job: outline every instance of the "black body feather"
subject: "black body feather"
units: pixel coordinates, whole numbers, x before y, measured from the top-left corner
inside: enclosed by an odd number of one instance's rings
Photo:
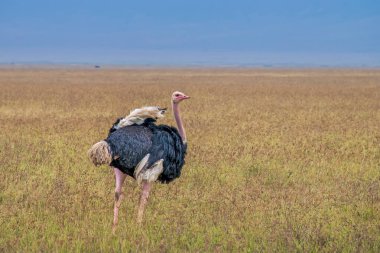
[[[109,135],[113,132],[117,130],[117,128],[116,127],[123,118],[124,117],[119,117],[121,118],[118,118],[109,130]]]
[[[147,166],[146,168],[148,168],[160,159],[164,159],[163,165],[164,169],[163,173],[159,176],[158,180],[163,183],[167,183],[179,177],[181,173],[181,170],[185,162],[185,158],[187,145],[183,143],[181,137],[176,129],[172,127],[164,125],[154,125],[155,119],[148,119],[141,125],[136,125],[126,126],[119,129],[114,129],[115,126],[121,118],[116,121],[114,125],[110,130],[109,135],[105,141],[109,144],[113,159],[110,165],[115,167],[132,177],[136,166],[144,157],[145,155],[150,154]]]

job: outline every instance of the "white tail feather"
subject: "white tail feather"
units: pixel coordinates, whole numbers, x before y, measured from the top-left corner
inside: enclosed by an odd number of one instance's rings
[[[88,156],[90,159],[94,164],[94,165],[99,166],[103,164],[110,164],[112,160],[112,156],[110,150],[110,148],[107,142],[105,141],[100,141],[92,146],[89,150],[88,152]]]

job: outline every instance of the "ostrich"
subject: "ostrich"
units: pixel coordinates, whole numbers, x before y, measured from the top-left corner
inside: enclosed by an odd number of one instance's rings
[[[186,133],[180,116],[179,107],[179,102],[191,98],[182,92],[176,91],[171,96],[173,112],[178,129],[165,125],[156,125],[155,122],[158,118],[162,118],[166,110],[158,107],[145,107],[132,111],[127,117],[118,119],[109,131],[108,138],[93,145],[88,152],[90,160],[97,166],[104,164],[110,165],[113,168],[115,177],[115,194],[113,228],[114,233],[118,222],[118,214],[121,203],[123,197],[122,186],[127,175],[136,179],[139,185],[142,185],[137,218],[138,223],[142,222],[145,208],[153,182],[158,181],[162,183],[168,183],[180,176],[183,165],[187,147],[187,142]]]

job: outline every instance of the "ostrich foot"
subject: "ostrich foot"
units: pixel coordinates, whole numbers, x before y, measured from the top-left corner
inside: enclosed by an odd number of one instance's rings
[[[122,199],[123,199],[124,195],[122,192],[115,192],[115,196],[114,211],[114,216],[112,229],[112,233],[115,234],[118,222],[118,214]]]

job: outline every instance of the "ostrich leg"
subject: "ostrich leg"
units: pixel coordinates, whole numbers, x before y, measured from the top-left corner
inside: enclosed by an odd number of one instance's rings
[[[142,183],[142,189],[139,206],[137,220],[137,221],[140,225],[142,222],[144,212],[148,199],[150,191],[152,187],[152,183],[144,180]]]
[[[152,183],[157,180],[159,176],[163,171],[163,158],[152,165],[150,168],[140,172],[140,173],[137,177],[139,183],[142,182],[142,188],[139,206],[137,218],[137,222],[140,224],[143,220],[143,216],[146,204],[147,204],[150,191],[152,187]]]
[[[114,169],[115,179],[115,196],[114,211],[114,215],[112,232],[115,233],[118,222],[118,214],[121,203],[123,197],[122,186],[126,177],[126,174],[122,173],[119,169],[115,168],[112,169]]]

